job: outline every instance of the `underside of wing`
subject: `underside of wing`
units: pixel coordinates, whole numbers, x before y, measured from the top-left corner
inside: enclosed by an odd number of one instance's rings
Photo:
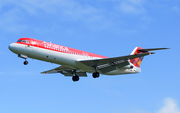
[[[131,64],[127,61],[126,61],[120,60],[122,61],[117,61],[113,63],[109,63],[102,65],[97,66],[98,71],[99,70],[104,74],[111,71],[124,67],[128,65],[129,65]]]
[[[76,69],[71,67],[65,66],[59,66],[59,67],[46,71],[40,73],[45,74],[47,74],[60,73],[66,76],[73,76],[74,73],[76,73],[77,77],[78,76],[86,77],[87,76],[86,72],[77,71],[75,72],[75,71]]]

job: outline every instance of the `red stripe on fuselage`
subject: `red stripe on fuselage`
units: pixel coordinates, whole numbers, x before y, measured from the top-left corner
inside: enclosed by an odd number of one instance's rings
[[[92,57],[105,58],[109,58],[104,56],[103,56],[87,52],[71,48],[55,44],[43,41],[30,38],[21,38],[18,40],[26,40],[30,43],[18,42],[16,42],[16,43],[25,45],[30,46],[41,48],[54,51],[59,52],[70,54],[79,55]]]

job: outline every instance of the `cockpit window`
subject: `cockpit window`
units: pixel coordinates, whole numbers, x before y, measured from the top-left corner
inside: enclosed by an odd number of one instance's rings
[[[29,41],[27,40],[18,40],[17,42],[29,43]]]

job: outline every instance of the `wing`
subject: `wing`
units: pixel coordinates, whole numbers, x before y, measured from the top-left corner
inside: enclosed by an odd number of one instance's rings
[[[71,67],[65,66],[60,66],[58,67],[57,68],[42,72],[40,73],[45,74],[47,74],[60,73],[66,76],[74,76],[72,75],[76,72],[74,70],[76,69]],[[88,77],[87,76],[86,72],[77,71],[76,74],[76,75],[84,77]]]
[[[130,68],[134,67],[130,65],[129,60],[129,59],[133,59],[135,58],[144,56],[153,54],[155,53],[145,52],[147,53],[143,53],[131,55],[124,56],[111,58],[100,59],[92,60],[88,60],[78,61],[88,66],[95,67],[103,73],[106,73],[112,71],[116,69],[123,68]]]
[[[111,58],[100,59],[92,60],[88,60],[78,61],[88,66],[94,67],[105,64],[109,63],[113,63],[119,61],[127,61],[127,60],[136,58],[148,55],[154,54],[155,53],[151,53],[147,52],[148,53],[143,53],[131,55],[124,56]]]

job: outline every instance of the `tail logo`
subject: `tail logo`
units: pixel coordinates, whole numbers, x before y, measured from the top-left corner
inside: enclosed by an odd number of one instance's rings
[[[139,67],[142,61],[138,61],[137,63]]]
[[[130,62],[133,64],[135,65],[133,66],[140,67],[141,64],[144,57],[137,57],[139,58],[130,59]],[[142,51],[138,51],[138,49],[143,49],[140,47],[136,47],[131,54],[131,55],[135,54],[144,53]]]

